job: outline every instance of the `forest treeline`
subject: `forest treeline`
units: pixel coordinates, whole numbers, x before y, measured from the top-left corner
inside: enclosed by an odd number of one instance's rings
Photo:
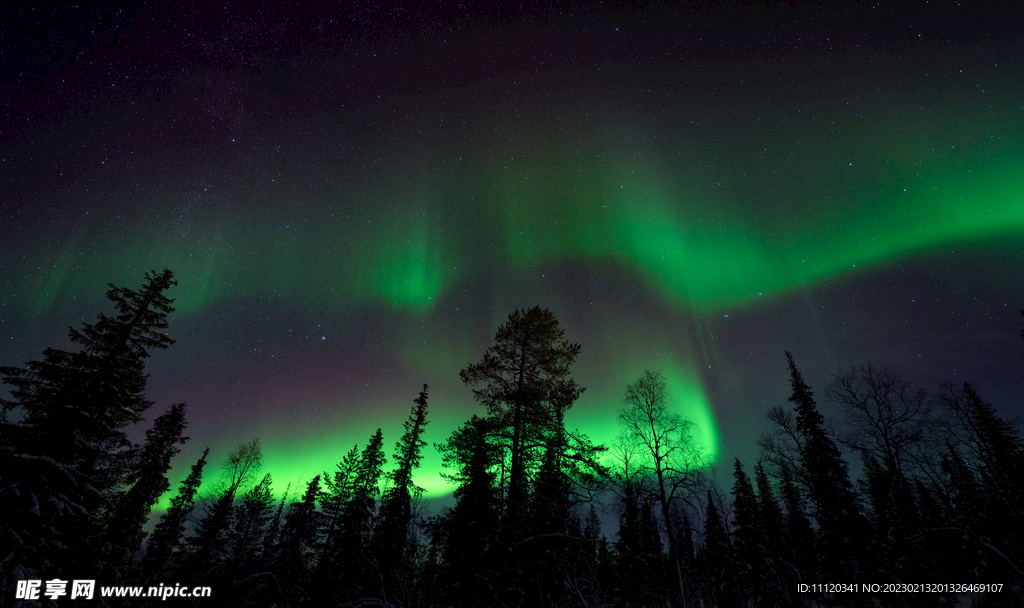
[[[611,447],[594,445],[580,430],[566,428],[565,415],[585,390],[571,376],[579,350],[550,311],[537,307],[512,312],[480,359],[459,373],[482,409],[438,445],[455,503],[438,514],[427,512],[413,476],[427,448],[423,433],[430,421],[428,386],[414,397],[403,431],[391,450],[379,429],[362,445],[353,445],[334,468],[295,488],[275,488],[270,475],[261,475],[262,451],[258,438],[241,445],[221,463],[209,463],[207,448],[193,465],[149,535],[142,531],[155,504],[169,489],[171,463],[186,440],[187,405],[173,404],[155,418],[140,445],[125,434],[155,405],[144,397],[147,356],[174,343],[164,332],[173,303],[163,293],[175,283],[171,272],[148,273],[140,290],[112,286],[107,294],[114,312],[69,333],[77,351],[47,349],[40,360],[0,370],[9,391],[0,422],[0,574],[3,583],[0,605],[65,605],[70,599],[16,598],[17,581],[95,579],[100,585],[210,585],[213,597],[178,601],[223,606],[570,607],[1024,606],[1024,537],[1020,525],[1024,501],[1024,440],[1016,423],[1002,418],[969,383],[926,392],[893,370],[863,365],[835,375],[822,394],[844,414],[830,426],[792,356],[785,353],[791,391],[789,402],[769,410],[757,463],[733,462],[732,488],[722,488],[706,474],[710,463],[689,422],[675,413],[662,374],[652,369],[624,388],[620,439]],[[866,584],[896,585],[895,593],[871,592]]]

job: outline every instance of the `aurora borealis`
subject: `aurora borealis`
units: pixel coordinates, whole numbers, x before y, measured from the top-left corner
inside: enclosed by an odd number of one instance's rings
[[[0,365],[16,365],[65,342],[66,329],[101,312],[107,282],[137,288],[145,270],[171,268],[179,281],[169,334],[179,342],[150,360],[150,395],[160,412],[172,402],[188,402],[191,440],[171,471],[179,480],[206,445],[215,463],[239,443],[258,435],[277,490],[333,468],[344,452],[382,426],[390,449],[422,383],[430,384],[429,443],[438,442],[479,409],[457,372],[479,358],[512,308],[549,306],[583,348],[574,376],[586,389],[567,421],[603,444],[614,440],[623,390],[646,368],[662,370],[678,411],[694,420],[707,447],[728,465],[733,453],[752,463],[767,409],[787,398],[784,350],[791,350],[818,395],[835,369],[868,362],[895,367],[923,385],[970,380],[1002,413],[1024,415],[1024,342],[1020,336],[1024,287],[1024,46],[994,13],[968,15],[939,6],[875,14],[797,3],[804,15],[730,12],[699,4],[641,9],[614,3],[600,9],[397,10],[308,4],[285,9],[112,7],[11,13],[3,58],[0,224]],[[430,449],[416,481],[433,495],[444,494],[437,453]]]

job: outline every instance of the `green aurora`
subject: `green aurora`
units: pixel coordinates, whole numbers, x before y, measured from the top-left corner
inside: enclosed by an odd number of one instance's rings
[[[861,113],[836,114],[827,127],[821,121],[849,84],[822,82],[820,107],[797,99],[807,91],[787,92],[742,126],[732,126],[733,114],[760,110],[761,100],[735,98],[680,102],[669,95],[633,117],[622,118],[626,101],[585,100],[567,115],[506,119],[502,102],[475,112],[432,100],[465,120],[474,136],[461,141],[453,131],[410,128],[385,168],[360,173],[355,164],[313,154],[307,166],[274,160],[306,152],[308,142],[280,137],[285,152],[224,161],[205,178],[184,182],[171,170],[132,190],[114,186],[83,201],[102,213],[71,212],[61,232],[15,236],[6,247],[24,261],[0,270],[25,323],[100,310],[104,283],[134,285],[148,268],[172,268],[179,282],[171,330],[201,335],[203,323],[226,310],[250,311],[258,299],[324,332],[373,315],[400,329],[386,358],[394,373],[407,373],[410,385],[364,388],[354,394],[286,388],[258,398],[264,407],[210,438],[213,465],[240,441],[259,435],[266,446],[266,467],[279,491],[332,468],[346,450],[382,426],[391,446],[422,381],[432,386],[428,442],[438,442],[478,408],[455,381],[458,370],[479,357],[512,306],[549,305],[552,292],[540,277],[573,269],[590,276],[626,276],[637,291],[691,320],[683,337],[648,335],[624,347],[620,339],[635,329],[626,324],[583,341],[582,384],[599,379],[572,410],[567,421],[607,446],[615,440],[622,390],[647,367],[664,371],[676,410],[691,419],[712,463],[723,453],[715,409],[698,368],[708,357],[700,328],[704,320],[911,259],[926,258],[953,246],[1024,240],[1024,137],[1013,84],[997,74],[991,99],[1016,111],[986,113],[984,100],[956,102],[955,112],[929,102],[930,88],[890,86],[859,100]],[[416,479],[430,497],[446,493],[437,454],[431,448]],[[483,290],[491,300],[482,310],[489,324],[447,318],[475,305],[460,298]],[[275,418],[257,415],[275,404],[318,415]],[[191,445],[171,473],[180,481],[196,447]],[[682,117],[698,106],[707,116],[700,130]],[[323,132],[345,129],[344,119],[324,119]],[[285,121],[262,139],[274,139],[296,126]],[[444,112],[434,108],[420,116],[424,125]],[[573,331],[584,319],[559,316]],[[167,165],[170,151],[149,161]],[[328,382],[328,372],[308,382]]]

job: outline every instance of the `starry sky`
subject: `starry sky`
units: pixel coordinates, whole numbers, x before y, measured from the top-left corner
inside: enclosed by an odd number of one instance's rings
[[[138,287],[146,270],[172,268],[179,282],[169,333],[178,343],[149,360],[153,417],[173,402],[188,402],[191,438],[171,475],[180,480],[206,445],[216,463],[242,441],[259,436],[277,489],[331,469],[346,451],[381,427],[391,447],[423,382],[430,384],[428,442],[439,442],[473,413],[483,413],[457,375],[492,343],[495,330],[515,307],[549,306],[582,349],[573,376],[587,388],[566,421],[606,445],[615,440],[624,387],[648,368],[664,372],[673,409],[696,423],[698,440],[718,463],[753,462],[766,411],[789,396],[784,351],[790,350],[819,396],[834,372],[864,363],[892,366],[923,386],[970,381],[1005,415],[1024,415],[1024,272],[1024,40],[1011,9],[944,3],[541,3],[512,7],[487,3],[413,2],[173,3],[115,2],[2,9],[0,53],[0,365],[38,358],[47,346],[67,348],[66,327],[94,320],[108,283]],[[430,448],[417,481],[431,497],[445,495],[438,455]]]

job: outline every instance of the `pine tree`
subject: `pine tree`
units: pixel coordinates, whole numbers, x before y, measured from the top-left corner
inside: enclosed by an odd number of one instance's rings
[[[493,549],[498,526],[498,499],[493,470],[500,458],[497,447],[491,443],[491,426],[488,420],[474,415],[470,420],[452,434],[448,441],[436,446],[442,455],[442,463],[452,473],[443,473],[442,477],[455,486],[455,505],[439,525],[439,538],[443,538],[443,561],[438,576],[439,597],[454,605],[463,602],[467,605],[495,605],[501,602],[497,592],[502,587],[497,559],[502,558]]]
[[[421,450],[426,444],[422,437],[427,421],[427,393],[428,385],[424,384],[404,425],[404,434],[397,443],[395,449],[396,469],[389,474],[390,484],[383,496],[380,516],[375,536],[377,559],[385,578],[385,585],[394,595],[407,590],[411,581],[413,565],[409,548],[409,528],[412,521],[412,499],[422,494],[422,489],[414,484],[412,477],[422,458]],[[404,583],[405,590],[398,589],[400,583]]]
[[[170,508],[161,517],[150,537],[143,566],[147,575],[153,575],[162,571],[168,560],[174,557],[182,540],[186,520],[191,512],[196,494],[201,484],[202,473],[210,448],[206,448],[197,462],[193,465],[189,474],[179,487],[178,494],[172,499]]]
[[[854,491],[846,465],[835,443],[826,431],[823,416],[819,413],[810,388],[804,381],[791,354],[786,352],[793,393],[789,399],[794,405],[797,429],[803,439],[800,456],[804,477],[808,483],[808,492],[814,505],[814,516],[820,528],[823,572],[829,581],[848,582],[856,579],[855,567],[860,561],[861,524]]]
[[[744,605],[737,588],[733,549],[725,529],[723,521],[710,490],[707,490],[707,508],[705,520],[705,543],[699,558],[704,576],[703,589],[707,604],[721,606],[739,606]]]
[[[381,480],[386,459],[383,448],[383,438],[381,428],[377,430],[361,453],[353,474],[350,497],[342,507],[336,540],[330,544],[332,551],[322,553],[314,576],[315,588],[327,591],[328,595],[320,599],[327,601],[334,597],[348,601],[353,601],[360,598],[378,598],[381,594],[382,573],[376,558],[367,548],[371,545]]]
[[[474,398],[487,408],[489,415],[496,421],[501,421],[508,436],[509,465],[508,494],[504,512],[504,525],[510,544],[515,544],[524,532],[521,520],[529,489],[529,471],[539,456],[532,446],[536,438],[551,427],[556,410],[566,411],[585,389],[570,378],[570,369],[580,351],[580,345],[563,340],[564,330],[551,312],[538,306],[527,310],[518,309],[509,315],[508,321],[497,330],[494,345],[487,350],[479,363],[471,364],[460,372],[461,381],[473,387]]]
[[[172,458],[180,452],[180,446],[189,439],[183,435],[186,424],[186,407],[183,402],[172,406],[154,421],[153,427],[146,432],[146,440],[140,451],[132,476],[128,481],[131,486],[116,499],[112,517],[108,521],[106,531],[109,545],[116,564],[128,564],[140,546],[143,538],[143,529],[152,507],[170,487],[167,475]]]
[[[322,591],[310,585],[314,544],[315,540],[316,500],[319,489],[319,474],[309,483],[301,501],[293,504],[288,512],[281,535],[280,548],[276,570],[280,581],[286,588],[286,597],[295,604],[303,604],[320,597]]]
[[[733,533],[736,561],[736,575],[745,597],[752,599],[755,606],[763,606],[762,595],[766,586],[764,566],[767,557],[764,547],[762,520],[758,502],[750,480],[744,471],[738,457],[734,461],[734,476],[735,480],[733,488],[734,506],[734,528]]]
[[[111,286],[107,296],[117,313],[113,318],[101,313],[96,323],[69,330],[69,339],[81,349],[75,352],[47,348],[41,361],[28,361],[25,368],[3,367],[0,372],[12,398],[0,400],[3,412],[0,445],[0,500],[9,514],[0,524],[0,570],[20,578],[70,576],[72,570],[90,563],[102,536],[101,517],[131,471],[126,464],[131,445],[123,429],[139,420],[152,403],[143,396],[146,384],[144,365],[151,349],[168,347],[174,341],[162,333],[173,302],[162,294],[175,283],[171,271],[147,274],[141,291]],[[7,589],[14,584],[5,576],[0,585]],[[20,422],[7,422],[13,410]]]

